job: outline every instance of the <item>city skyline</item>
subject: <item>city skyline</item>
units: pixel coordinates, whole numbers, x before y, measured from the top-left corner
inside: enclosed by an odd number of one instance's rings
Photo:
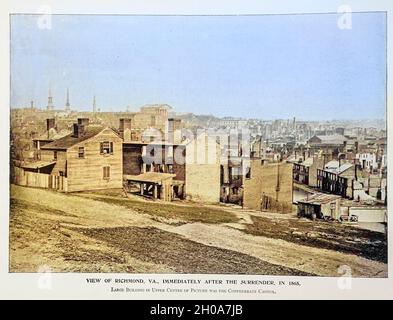
[[[352,30],[340,30],[337,25],[338,14],[267,16],[99,16],[52,15],[51,30],[38,28],[36,15],[13,15],[11,21],[11,107],[29,106],[32,99],[36,107],[43,108],[47,105],[48,89],[52,89],[53,103],[56,109],[65,109],[67,88],[69,88],[71,109],[92,111],[93,96],[97,96],[97,107],[104,111],[125,111],[128,105],[134,111],[144,104],[162,103],[171,105],[179,113],[209,114],[219,117],[229,116],[246,118],[285,119],[294,117],[305,120],[362,119],[383,119],[385,115],[386,85],[386,19],[383,13],[359,13],[352,16]],[[355,105],[358,112],[352,113]]]

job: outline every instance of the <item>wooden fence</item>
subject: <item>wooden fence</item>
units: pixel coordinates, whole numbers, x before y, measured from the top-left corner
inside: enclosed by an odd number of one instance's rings
[[[67,192],[67,178],[63,176],[52,175],[40,173],[26,171],[22,168],[14,167],[14,171],[13,182],[18,185],[24,186],[31,187],[43,188],[56,190],[64,192]]]

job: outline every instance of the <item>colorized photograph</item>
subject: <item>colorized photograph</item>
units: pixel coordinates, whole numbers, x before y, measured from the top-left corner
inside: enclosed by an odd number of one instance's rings
[[[387,25],[386,12],[249,15],[210,15],[10,14],[10,164],[9,273],[41,273],[221,274],[338,277],[344,275],[356,278],[388,278],[387,241]]]

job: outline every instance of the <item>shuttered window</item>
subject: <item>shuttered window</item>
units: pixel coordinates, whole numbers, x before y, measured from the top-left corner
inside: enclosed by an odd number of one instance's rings
[[[105,141],[100,143],[100,154],[113,154],[113,142]]]
[[[85,156],[84,147],[79,147],[78,152],[78,157],[80,158],[84,158]]]
[[[103,166],[103,179],[110,179],[110,168],[109,166],[105,166],[104,168]]]

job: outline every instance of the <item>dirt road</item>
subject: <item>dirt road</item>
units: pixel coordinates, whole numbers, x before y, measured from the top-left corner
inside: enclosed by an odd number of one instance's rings
[[[45,190],[11,186],[10,243],[10,272],[37,272],[41,266],[46,266],[57,272],[122,272],[145,273],[230,273],[249,274],[337,276],[337,268],[342,265],[351,266],[353,276],[362,277],[385,277],[387,273],[387,264],[379,261],[374,261],[363,256],[358,251],[353,254],[339,249],[343,244],[339,238],[336,251],[333,246],[327,249],[306,242],[302,244],[289,237],[276,237],[254,230],[260,230],[261,225],[256,223],[256,218],[262,213],[252,213],[238,209],[182,203],[176,204],[166,207],[163,203],[144,200],[132,196],[128,199],[115,194],[64,194]],[[276,221],[275,214],[266,214],[263,222]],[[295,220],[287,227],[289,234],[296,225]],[[285,235],[285,223],[278,234]],[[356,231],[351,230],[351,236],[356,236]]]

